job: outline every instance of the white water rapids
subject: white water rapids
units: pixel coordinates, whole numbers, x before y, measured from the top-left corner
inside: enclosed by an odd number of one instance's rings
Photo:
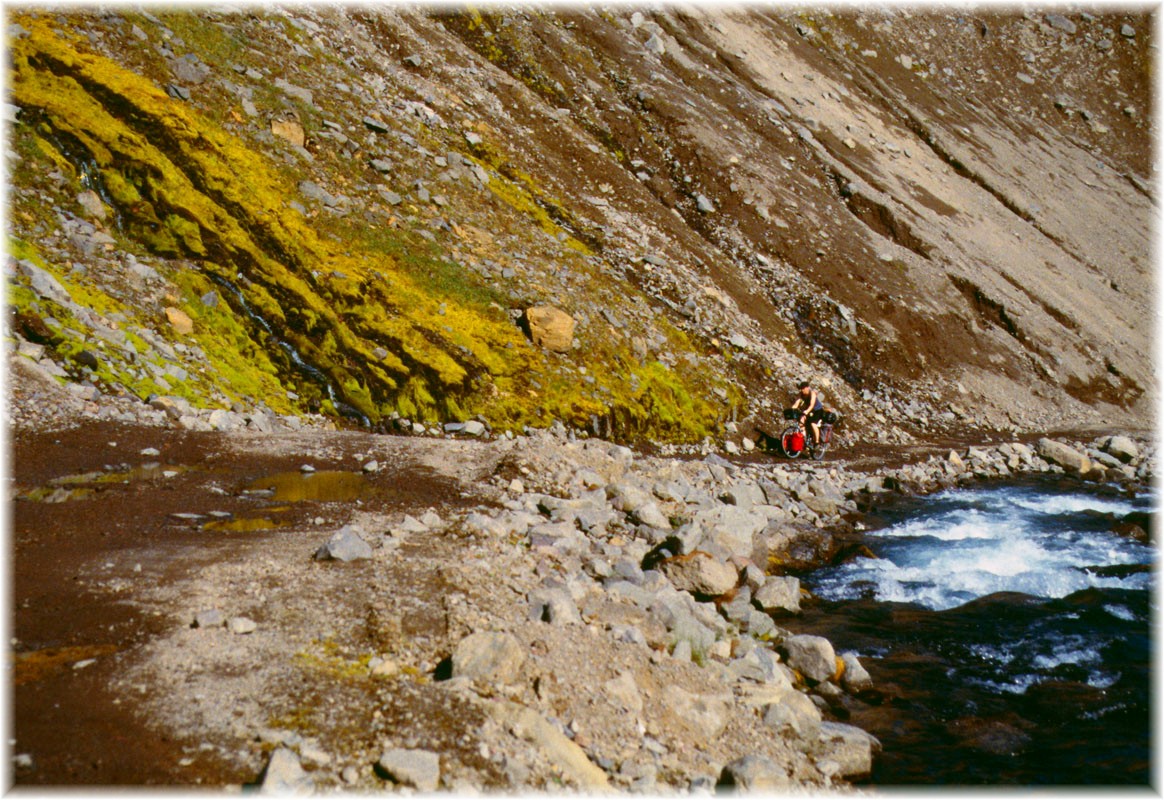
[[[915,603],[936,610],[952,608],[996,592],[1017,592],[1040,598],[1061,598],[1085,588],[1148,589],[1151,576],[1145,572],[1121,577],[1095,575],[1084,568],[1152,563],[1152,548],[1111,532],[1109,514],[1119,518],[1142,506],[1126,499],[1093,497],[1086,494],[1049,494],[1041,490],[1019,486],[1002,489],[954,490],[931,497],[927,513],[869,534],[870,545],[878,558],[859,558],[822,576],[814,589],[821,598],[836,600],[868,597],[887,602]]]

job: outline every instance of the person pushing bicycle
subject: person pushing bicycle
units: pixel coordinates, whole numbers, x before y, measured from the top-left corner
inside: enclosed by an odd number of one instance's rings
[[[799,393],[791,405],[793,409],[800,412],[799,419],[800,425],[806,425],[811,432],[814,446],[819,445],[820,441],[820,424],[825,412],[824,405],[819,392],[813,388],[809,381],[802,381],[799,386]]]

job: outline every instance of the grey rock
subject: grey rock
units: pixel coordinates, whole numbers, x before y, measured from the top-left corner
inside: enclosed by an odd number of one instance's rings
[[[744,655],[731,661],[728,665],[728,671],[738,679],[752,681],[762,684],[773,684],[780,687],[792,688],[785,672],[781,667],[775,655],[765,647],[756,646]],[[740,643],[752,640],[742,639]]]
[[[192,626],[196,628],[217,628],[226,625],[226,618],[219,609],[207,609],[197,612],[195,615]]]
[[[168,65],[176,80],[186,84],[198,85],[204,82],[210,75],[212,71],[210,67],[199,59],[197,55],[191,53],[178,58],[168,59]]]
[[[394,206],[400,205],[403,201],[404,198],[399,194],[383,187],[379,187],[378,190],[383,198],[389,205]]]
[[[257,624],[251,619],[244,617],[232,617],[227,622],[227,626],[231,633],[238,635],[244,635],[252,633],[257,629]]]
[[[850,693],[856,693],[873,688],[872,678],[860,662],[856,654],[851,652],[846,652],[841,654],[844,669],[841,679],[841,686]]]
[[[696,197],[697,210],[703,213],[713,213],[716,209],[714,203],[704,195],[698,194]]]
[[[667,516],[662,513],[657,504],[653,501],[648,501],[633,512],[633,518],[641,524],[667,531],[671,530],[671,523]]]
[[[71,297],[67,291],[57,279],[45,270],[39,267],[30,261],[22,259],[15,262],[16,271],[26,276],[29,280],[31,288],[41,297],[68,308],[74,305]]]
[[[345,526],[335,533],[315,554],[316,560],[336,560],[345,562],[372,557],[372,548],[352,526]]]
[[[732,695],[728,693],[718,694],[696,694],[688,692],[675,685],[665,687],[662,693],[663,704],[680,720],[696,733],[714,740],[721,735],[730,720]]]
[[[639,714],[643,708],[643,701],[641,693],[635,681],[632,673],[628,671],[621,671],[617,677],[608,681],[603,684],[603,690],[606,697],[614,701],[628,711]]]
[[[281,90],[286,94],[299,100],[310,106],[314,106],[313,95],[312,91],[292,84],[281,78],[275,80],[275,86]]]
[[[605,491],[608,499],[614,508],[625,513],[632,514],[652,501],[651,495],[644,489],[632,483],[625,481],[621,481],[608,485]]]
[[[753,754],[736,759],[725,766],[722,770],[717,787],[734,789],[738,791],[768,792],[786,790],[794,785],[785,768],[767,757]]]
[[[666,53],[666,46],[661,38],[658,34],[654,34],[643,44],[647,51],[656,55],[661,56]]]
[[[736,569],[700,551],[691,554],[671,559],[664,563],[662,571],[677,588],[694,594],[710,596],[719,596],[733,589],[737,585],[738,575]]]
[[[296,753],[284,747],[279,747],[273,751],[269,759],[260,782],[260,794],[308,794],[311,787],[310,778],[303,769]]]
[[[377,133],[388,133],[391,129],[386,123],[373,117],[367,116],[362,118],[363,124],[370,130]]]
[[[525,661],[525,653],[519,641],[511,634],[499,632],[485,631],[469,635],[458,644],[452,655],[452,677],[461,677],[503,684],[513,683],[517,678]]]
[[[1046,438],[1041,438],[1036,444],[1036,451],[1043,459],[1056,464],[1069,471],[1084,475],[1090,468],[1090,461],[1087,456],[1060,442]]]
[[[301,194],[308,199],[321,202],[328,206],[338,206],[340,202],[338,198],[312,181],[304,181],[299,183],[298,188]]]
[[[751,605],[752,599],[751,591],[746,585],[739,588],[731,600],[720,605],[720,610],[725,618],[740,625],[745,624],[752,609]]]
[[[819,736],[822,719],[821,712],[807,695],[790,688],[780,695],[779,700],[763,707],[763,720],[766,725],[779,732],[790,732],[798,739],[813,741]]]
[[[703,533],[703,542],[714,542],[725,549],[732,555],[750,557],[754,546],[754,537],[768,525],[766,516],[728,505],[722,505],[700,510],[694,515],[693,522]]]
[[[881,744],[876,738],[864,731],[851,725],[826,721],[821,723],[817,751],[817,765],[822,771],[850,778],[867,775],[872,771],[874,755],[881,750]],[[826,770],[826,761],[831,763]]]
[[[725,502],[743,509],[747,510],[757,505],[763,505],[767,503],[766,493],[756,482],[739,482],[728,489],[720,498]]]
[[[1120,34],[1126,38],[1134,38],[1136,34],[1135,28],[1128,24],[1121,25]]]
[[[78,204],[82,206],[88,216],[100,220],[105,220],[107,214],[105,206],[99,195],[95,192],[91,190],[85,190],[78,194],[77,199]]]
[[[1139,449],[1135,443],[1129,438],[1125,436],[1111,436],[1102,446],[1103,451],[1113,456],[1126,464],[1138,458],[1140,454]]]
[[[557,588],[540,588],[530,592],[528,599],[530,604],[529,619],[537,621],[542,621],[557,625],[580,625],[582,621],[578,608],[572,596],[566,590]]]
[[[811,635],[795,635],[784,640],[780,646],[780,650],[787,664],[793,669],[798,671],[808,679],[817,683],[832,679],[837,670],[835,651],[831,643],[823,637]]]
[[[389,779],[399,784],[413,787],[422,792],[433,792],[439,787],[440,777],[440,760],[438,754],[427,750],[394,748],[384,752],[376,764],[377,768]]]
[[[1060,14],[1047,14],[1044,18],[1047,24],[1051,27],[1071,35],[1075,34],[1077,29],[1075,24],[1066,17]]]
[[[764,612],[783,611],[799,613],[800,609],[800,580],[793,576],[768,576],[754,595],[754,601]]]

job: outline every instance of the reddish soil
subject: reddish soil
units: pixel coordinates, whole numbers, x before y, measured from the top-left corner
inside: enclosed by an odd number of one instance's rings
[[[221,434],[198,434],[111,424],[87,424],[69,431],[36,435],[16,434],[13,439],[12,568],[13,754],[31,754],[34,769],[15,769],[16,785],[173,785],[189,780],[190,772],[176,769],[190,743],[174,741],[150,729],[129,705],[114,698],[106,689],[119,668],[120,655],[160,632],[159,625],[133,605],[118,601],[116,592],[96,591],[89,584],[101,578],[102,564],[126,561],[141,565],[140,581],[168,582],[229,554],[233,540],[264,535],[252,532],[203,532],[197,523],[175,519],[170,515],[226,511],[242,517],[255,511],[256,500],[240,496],[241,490],[263,476],[298,470],[302,456],[272,454],[239,461],[223,455]],[[448,505],[462,503],[449,481],[417,467],[381,471],[367,478],[369,489],[362,501],[369,510]],[[82,499],[53,503],[19,499],[21,495],[62,477],[102,471],[125,462],[135,467],[149,461],[188,468],[178,476],[90,486],[97,490]],[[291,527],[316,516],[336,516],[325,500],[303,500],[281,514],[279,521]],[[205,766],[197,780],[214,786],[257,778],[230,774],[223,766],[198,759]],[[317,469],[341,469],[352,464],[351,455],[331,465],[312,458]],[[77,662],[111,653],[82,669],[73,668]],[[148,446],[162,451],[156,458],[139,455]],[[209,491],[212,484],[225,489],[225,495]]]

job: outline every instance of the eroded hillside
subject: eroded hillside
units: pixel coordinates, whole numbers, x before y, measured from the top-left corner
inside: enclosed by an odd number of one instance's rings
[[[198,405],[337,415],[378,425],[400,417],[428,422],[484,418],[495,430],[560,421],[616,438],[694,441],[769,422],[796,380],[811,375],[857,426],[880,422],[885,439],[956,427],[1044,429],[1130,418],[1148,427],[1153,401],[1151,235],[1155,211],[1151,85],[1153,17],[1144,10],[1089,14],[769,10],[429,9],[306,6],[287,9],[12,11],[9,16],[10,78],[10,288],[11,326],[47,375],[130,396],[179,395]],[[531,343],[524,310],[553,305],[574,317],[573,346],[559,354]]]

